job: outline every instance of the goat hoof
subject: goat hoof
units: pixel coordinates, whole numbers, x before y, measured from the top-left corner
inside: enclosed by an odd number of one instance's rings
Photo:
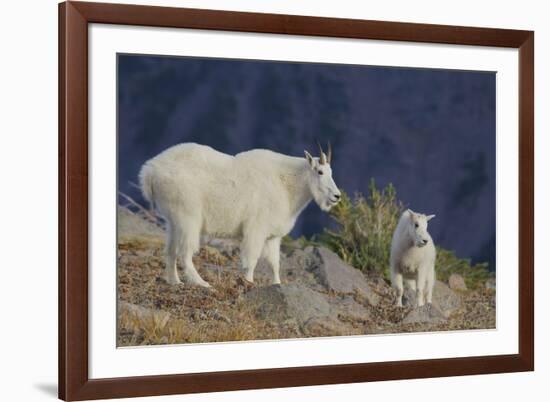
[[[206,288],[210,288],[211,286],[210,284],[201,278],[186,278],[186,282],[190,285],[194,286],[198,286]]]
[[[163,279],[167,284],[172,285],[177,285],[181,283],[181,282],[178,278],[170,277],[163,277]]]
[[[189,281],[189,284],[193,286],[198,286],[206,288],[210,288],[211,286],[209,283],[203,280],[199,281]]]

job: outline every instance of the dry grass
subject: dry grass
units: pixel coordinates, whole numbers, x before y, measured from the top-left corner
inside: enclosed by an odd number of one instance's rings
[[[295,328],[282,326],[257,318],[255,306],[241,296],[253,286],[246,282],[235,266],[235,258],[222,255],[217,250],[207,247],[201,248],[200,253],[194,257],[194,262],[203,277],[213,286],[209,289],[193,287],[182,285],[175,288],[160,281],[162,261],[162,250],[138,238],[132,241],[119,244],[119,252],[122,256],[122,262],[119,266],[119,301],[141,306],[147,313],[141,313],[119,306],[119,329],[118,346],[238,341],[258,339],[290,338],[297,335]],[[232,267],[228,270],[217,267]]]
[[[280,330],[276,327],[256,318],[250,306],[243,303],[234,306],[236,313],[230,317],[219,318],[201,317],[197,320],[189,319],[173,319],[167,314],[152,313],[144,315],[138,314],[127,309],[121,309],[119,316],[119,341],[118,346],[126,346],[168,344],[242,341],[249,340],[290,338],[292,334]]]
[[[291,319],[284,321],[257,316],[258,305],[245,296],[253,287],[267,285],[263,283],[252,285],[245,281],[241,272],[237,270],[238,258],[221,254],[215,249],[205,246],[195,258],[195,263],[202,276],[213,286],[209,289],[184,286],[173,287],[165,284],[160,278],[162,266],[162,250],[159,246],[137,239],[131,242],[120,243],[119,288],[118,346],[130,346],[193,343],[227,342],[269,339],[280,339],[372,334],[457,330],[495,327],[495,305],[494,291],[488,290],[467,291],[461,295],[465,306],[445,323],[437,324],[402,324],[401,321],[411,310],[395,307],[395,295],[382,279],[371,279],[371,284],[380,297],[380,302],[376,307],[372,306],[358,293],[352,296],[355,301],[370,312],[367,320],[344,315],[334,318],[314,319],[302,325]],[[328,299],[340,296],[327,294]],[[130,303],[131,308],[126,308],[125,303]]]

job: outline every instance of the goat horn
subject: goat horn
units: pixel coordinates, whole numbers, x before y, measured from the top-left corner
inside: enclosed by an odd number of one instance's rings
[[[327,159],[325,153],[324,153],[320,143],[317,140],[317,144],[319,149],[320,156],[319,158],[319,162],[322,166],[323,165],[327,162]]]
[[[327,159],[329,165],[331,163],[332,155],[332,149],[330,141],[328,142]]]

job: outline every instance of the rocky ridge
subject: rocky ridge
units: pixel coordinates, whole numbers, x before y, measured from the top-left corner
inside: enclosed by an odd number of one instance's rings
[[[185,285],[169,286],[160,279],[163,266],[162,230],[127,210],[119,213],[118,281],[119,346],[160,343],[204,342],[321,336],[352,335],[485,328],[495,328],[495,293],[493,289],[468,290],[460,286],[460,280],[454,276],[451,284],[457,284],[454,291],[445,283],[437,280],[432,304],[416,309],[414,292],[407,291],[404,298],[405,308],[395,308],[395,292],[381,276],[369,276],[343,262],[337,255],[327,248],[310,246],[303,248],[296,242],[285,243],[281,251],[281,285],[271,285],[271,269],[261,260],[255,272],[255,284],[248,283],[240,269],[238,246],[233,240],[209,239],[194,260],[200,275],[213,286],[209,289]]]

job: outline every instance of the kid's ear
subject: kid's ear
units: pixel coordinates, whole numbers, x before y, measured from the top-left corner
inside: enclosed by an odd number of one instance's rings
[[[428,215],[426,218],[428,222],[429,221],[435,217],[437,215],[433,214],[432,215]]]
[[[313,167],[314,165],[314,160],[311,154],[306,150],[304,150],[304,153],[307,160],[310,166]]]

